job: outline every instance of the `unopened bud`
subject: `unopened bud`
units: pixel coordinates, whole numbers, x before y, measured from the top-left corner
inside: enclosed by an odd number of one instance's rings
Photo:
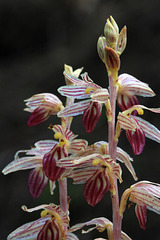
[[[118,55],[122,54],[122,53],[124,50],[126,46],[127,40],[127,30],[126,26],[124,26],[119,35],[117,43],[116,51]]]
[[[113,26],[117,34],[119,34],[119,30],[118,26],[116,22],[111,15],[110,18],[111,23]]]
[[[114,25],[113,26],[109,19],[108,18],[104,28],[104,34],[108,44],[111,48],[115,49],[117,40],[118,39],[118,35],[117,28],[115,30]]]
[[[114,80],[117,80],[117,76],[118,78],[117,74],[120,67],[120,61],[119,57],[115,51],[111,48],[107,47],[105,47],[105,61],[107,69],[107,71],[112,73]]]
[[[97,43],[97,48],[98,54],[102,61],[105,63],[105,47],[107,46],[107,42],[105,37],[104,36],[100,36]]]

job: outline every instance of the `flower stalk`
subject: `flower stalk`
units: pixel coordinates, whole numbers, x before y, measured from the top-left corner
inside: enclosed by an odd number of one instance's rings
[[[114,80],[112,74],[110,74],[109,77],[109,82],[110,96],[111,114],[111,120],[108,121],[108,134],[109,148],[109,152],[111,159],[113,159],[116,163],[116,156],[117,142],[115,139],[115,120],[116,102],[116,90],[117,88],[115,84],[114,85]],[[111,193],[112,205],[112,209],[113,227],[113,239],[118,240],[120,239],[121,233],[121,218],[119,214],[119,196],[118,191],[117,180],[118,179],[114,178],[114,183],[115,194]]]

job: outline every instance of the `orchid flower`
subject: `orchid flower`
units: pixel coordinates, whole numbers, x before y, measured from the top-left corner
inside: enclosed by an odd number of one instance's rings
[[[68,153],[75,153],[79,151],[83,151],[86,147],[88,143],[87,142],[87,141],[80,139],[73,139],[77,137],[77,136],[73,134],[73,133],[71,130],[67,129],[61,125],[55,125],[50,127],[55,133],[54,137],[57,139],[59,139],[59,146],[56,145],[56,146],[52,148],[49,152],[44,155],[43,160],[43,167],[46,175],[50,180],[54,181],[60,177],[64,171],[66,169],[57,166],[57,162],[62,158],[67,157]]]
[[[128,74],[120,74],[118,78],[118,83],[117,98],[117,102],[121,110],[124,111],[133,106],[134,105],[138,105],[139,103],[137,98],[136,95],[146,97],[151,97],[155,96],[155,94],[149,86],[145,83],[140,81],[134,77]],[[138,111],[134,111],[133,110],[132,115],[136,115]]]
[[[73,139],[77,137],[73,132],[67,129],[60,125],[55,125],[51,127],[55,134],[55,138],[58,139],[59,137],[59,142],[51,140],[45,140],[36,142],[34,147],[29,150],[21,150],[16,153],[14,161],[13,161],[3,169],[3,173],[6,174],[20,170],[33,169],[29,174],[28,181],[29,190],[31,195],[35,198],[39,197],[47,184],[48,178],[50,181],[50,190],[52,195],[53,193],[54,181],[60,178],[65,169],[60,167],[56,166],[56,162],[60,159],[68,156],[67,149],[69,153],[75,153],[79,151],[84,151],[88,143],[84,140],[80,139]],[[20,157],[19,156],[20,153],[26,153],[26,156]]]
[[[50,151],[53,147],[57,145],[57,142],[52,140],[43,140],[45,141],[40,141],[36,142],[34,147],[28,150],[21,150],[16,153],[15,156],[14,160],[3,169],[3,174],[8,174],[12,172],[19,171],[19,170],[34,169],[29,173],[28,182],[29,191],[33,198],[38,198],[41,194],[48,182],[48,178],[47,178],[43,168],[43,158],[46,153]],[[52,195],[55,186],[54,183],[50,180],[50,189]],[[19,157],[20,152],[21,153],[26,153],[26,156]]]
[[[48,205],[44,204],[45,205],[41,205],[34,208],[29,209],[25,206],[21,206],[24,211],[31,212],[39,210],[43,210],[41,213],[41,218],[38,219],[34,221],[23,225],[14,231],[9,235],[7,239],[10,240],[18,240],[27,239],[36,240],[52,239],[57,240],[61,239],[63,240],[67,240],[67,228],[69,223],[68,216],[61,210],[59,206],[52,204]]]
[[[71,83],[72,81],[73,85],[65,86],[59,88],[58,91],[59,91],[61,95],[68,97],[77,99],[81,99],[90,98],[89,100],[84,100],[80,102],[74,103],[61,110],[61,111],[56,115],[60,117],[75,116],[81,114],[83,114],[83,119],[82,119],[84,127],[87,133],[88,132],[92,132],[101,115],[102,111],[102,103],[104,103],[108,101],[109,94],[107,89],[102,88],[93,82],[89,77],[87,73],[81,74],[83,80],[80,79],[68,74],[64,72],[65,78],[67,78]]]
[[[147,220],[147,209],[148,209],[157,213],[160,214],[160,184],[154,183],[147,181],[140,181],[130,187],[129,189],[125,190],[121,198],[120,209],[120,215],[122,216],[125,210],[128,198],[130,202],[132,202],[136,204],[135,212],[139,222],[141,228],[145,229],[145,225]]]
[[[86,151],[82,151],[78,153],[77,153],[76,157],[89,156],[91,154],[97,153],[101,155],[101,156],[105,155],[109,155],[109,146],[108,142],[103,141],[99,141],[89,146],[84,150]],[[137,177],[134,169],[132,165],[133,160],[124,150],[119,147],[117,147],[116,156],[116,158],[119,162],[124,163],[124,164],[130,172],[135,180],[137,180]],[[63,159],[61,159],[58,164],[63,164]],[[65,162],[65,159],[64,160]]]
[[[90,228],[86,231],[82,230],[82,234],[87,233],[95,229],[96,229],[100,232],[102,232],[106,230],[107,230],[108,238],[109,240],[113,240],[113,225],[111,221],[106,218],[102,217],[98,218],[95,218],[89,221],[84,223],[80,223],[73,226],[68,230],[71,231],[76,231],[84,227],[85,226],[95,225],[94,227]],[[121,232],[121,240],[131,240],[131,238],[126,234],[122,231]],[[103,238],[99,238],[96,240],[101,239]]]
[[[45,121],[49,118],[50,115],[56,115],[63,107],[62,103],[59,99],[58,97],[53,94],[47,93],[41,93],[43,94],[38,94],[34,95],[30,98],[25,100],[27,106],[28,107],[23,110],[27,111],[32,113],[31,114],[27,122],[28,126],[34,126],[41,123]]]
[[[84,196],[87,201],[91,206],[95,206],[103,197],[106,192],[109,191],[115,194],[114,183],[113,179],[115,178],[119,179],[120,182],[122,182],[120,165],[112,160],[109,155],[100,156],[102,155],[95,153],[84,157],[77,157],[73,155],[73,156],[67,158],[61,159],[58,163],[57,161],[57,165],[62,167],[71,169],[73,170],[68,173],[66,173],[66,177],[72,178],[74,180],[73,184],[80,184],[85,183],[84,188]]]
[[[130,143],[134,153],[136,155],[140,154],[142,152],[145,145],[145,137],[147,137],[155,141],[160,142],[160,132],[155,126],[139,117],[131,115],[131,114],[135,109],[141,116],[143,113],[143,109],[146,109],[156,113],[160,113],[160,108],[148,108],[142,105],[135,105],[130,108],[126,110],[119,114],[117,118],[118,120],[117,124],[116,137],[118,137],[122,128],[126,130],[126,135]]]

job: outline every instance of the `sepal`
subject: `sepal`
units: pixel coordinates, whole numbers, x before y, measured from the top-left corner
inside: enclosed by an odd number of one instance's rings
[[[53,181],[57,180],[61,176],[65,169],[56,166],[56,162],[60,159],[66,157],[67,155],[64,145],[63,147],[56,145],[50,152],[44,155],[43,160],[43,168],[46,175],[51,181]]]
[[[101,103],[97,102],[90,102],[90,106],[86,109],[84,111],[82,120],[84,128],[87,133],[91,133],[94,129],[102,113],[102,107]]]
[[[138,220],[139,222],[140,227],[144,230],[146,229],[147,215],[147,209],[146,205],[140,205],[136,204],[135,208],[135,212]]]
[[[105,193],[109,190],[110,185],[109,178],[106,172],[104,171],[97,170],[94,175],[90,178],[89,178],[85,184],[84,189],[84,196],[86,200],[88,203],[89,204],[94,207],[103,197]]]

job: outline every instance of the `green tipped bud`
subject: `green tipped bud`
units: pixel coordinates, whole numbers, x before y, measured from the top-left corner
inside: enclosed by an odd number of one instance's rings
[[[104,34],[106,38],[108,44],[111,48],[115,49],[117,40],[118,39],[118,35],[119,31],[118,27],[116,23],[112,17],[110,17],[111,19],[110,21],[108,18],[104,28]]]
[[[104,36],[100,36],[102,37],[99,37],[97,44],[97,48],[98,54],[102,61],[106,64],[105,59],[105,47],[107,46],[107,42],[105,37]]]
[[[117,43],[116,51],[118,55],[121,55],[124,50],[126,46],[127,40],[127,30],[126,26],[124,26],[119,35]]]

